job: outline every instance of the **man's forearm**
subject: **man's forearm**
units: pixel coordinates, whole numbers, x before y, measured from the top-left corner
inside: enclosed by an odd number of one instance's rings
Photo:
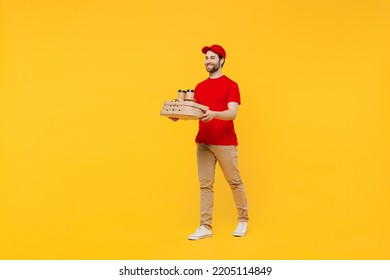
[[[206,122],[208,122],[215,118],[221,120],[234,120],[236,117],[238,109],[238,103],[234,102],[230,102],[229,104],[228,102],[228,109],[223,111],[215,111],[209,110],[205,111],[203,115],[199,118],[203,121]]]
[[[216,113],[215,117],[216,119],[225,120],[235,120],[237,113],[237,111],[229,109],[227,110],[218,112],[214,112]]]

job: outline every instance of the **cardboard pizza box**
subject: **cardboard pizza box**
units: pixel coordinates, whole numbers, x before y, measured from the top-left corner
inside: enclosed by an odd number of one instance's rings
[[[173,101],[165,101],[163,107],[164,108],[160,111],[160,115],[168,117],[176,118],[184,120],[198,120],[201,115],[202,115],[204,111],[209,109],[209,107],[199,104],[194,101],[190,100],[178,101],[180,100],[177,100]]]

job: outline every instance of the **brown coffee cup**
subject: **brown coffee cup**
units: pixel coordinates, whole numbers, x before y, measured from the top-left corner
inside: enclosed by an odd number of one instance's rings
[[[194,90],[187,90],[186,92],[185,99],[193,100],[194,98]]]

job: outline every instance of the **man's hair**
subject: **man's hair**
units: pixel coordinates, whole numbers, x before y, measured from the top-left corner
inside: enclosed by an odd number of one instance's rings
[[[222,55],[218,54],[219,59],[221,60],[223,57]],[[221,69],[223,67],[225,63],[225,58],[224,61],[221,66]]]

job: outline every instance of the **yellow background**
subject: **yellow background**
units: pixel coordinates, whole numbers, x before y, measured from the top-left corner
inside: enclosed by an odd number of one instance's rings
[[[377,0],[343,1],[335,0],[217,1],[147,1],[102,0],[98,1],[0,0],[0,259],[390,259],[390,253],[390,147],[390,97],[390,2]],[[242,99],[236,124],[239,141],[239,164],[249,199],[251,220],[248,236],[234,239],[231,234],[236,224],[236,215],[230,191],[218,167],[215,189],[214,238],[195,242],[186,241],[186,236],[198,226],[198,190],[194,139],[198,124],[193,121],[172,122],[158,115],[164,100],[175,98],[177,89],[195,88],[196,83],[206,78],[201,47],[215,43],[223,45],[228,50],[224,73],[239,83]]]

